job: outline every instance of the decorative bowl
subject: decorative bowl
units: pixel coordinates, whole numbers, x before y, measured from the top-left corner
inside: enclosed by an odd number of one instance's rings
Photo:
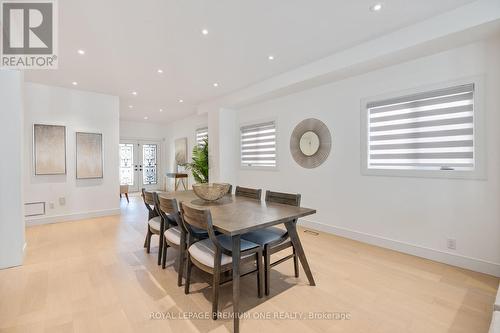
[[[199,183],[192,186],[195,194],[200,198],[206,201],[215,201],[220,199],[225,196],[228,192],[231,184],[223,183]]]

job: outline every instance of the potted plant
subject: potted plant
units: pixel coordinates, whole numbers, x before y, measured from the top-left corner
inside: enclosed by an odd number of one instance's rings
[[[208,140],[209,139],[205,138],[202,144],[195,146],[192,151],[192,163],[186,163],[183,165],[187,170],[191,170],[194,178],[197,183],[208,183],[209,179],[209,171],[208,148]]]

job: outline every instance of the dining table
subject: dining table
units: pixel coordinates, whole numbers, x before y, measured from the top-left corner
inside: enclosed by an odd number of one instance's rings
[[[186,191],[158,192],[159,196],[169,199],[176,199],[178,203],[184,202],[193,207],[200,209],[210,209],[212,217],[213,226],[215,230],[231,237],[232,241],[232,262],[233,314],[234,332],[238,333],[241,314],[239,306],[240,294],[240,247],[241,235],[248,232],[260,230],[269,227],[284,224],[310,285],[315,287],[315,282],[297,231],[297,219],[317,213],[315,209],[294,206],[249,198],[232,194],[228,194],[216,201],[206,201],[197,197],[191,189]]]

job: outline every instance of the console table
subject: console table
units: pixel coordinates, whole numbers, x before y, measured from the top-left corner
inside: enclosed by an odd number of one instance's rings
[[[184,173],[167,173],[167,178],[173,178],[174,180],[174,191],[177,191],[179,187],[180,184],[182,183],[184,190],[187,190],[188,186],[188,174]],[[165,187],[166,189],[167,191],[168,189],[168,182]]]

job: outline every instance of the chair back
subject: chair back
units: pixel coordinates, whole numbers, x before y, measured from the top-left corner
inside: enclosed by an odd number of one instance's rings
[[[154,193],[155,203],[155,207],[160,217],[166,222],[167,228],[173,225],[181,225],[180,212],[178,208],[177,199],[170,199],[164,198],[160,196],[156,193]]]
[[[295,206],[300,206],[301,199],[301,195],[299,194],[291,194],[287,193],[275,192],[267,190],[266,192],[265,201],[268,202],[278,203],[283,204]]]
[[[236,196],[240,196],[254,199],[259,200],[261,200],[262,192],[262,190],[260,189],[255,189],[237,186],[236,185],[235,194]]]
[[[181,201],[180,206],[181,217],[184,227],[190,236],[195,237],[200,233],[193,229],[193,227],[203,230],[208,232],[208,236],[216,246],[218,248],[223,252],[227,252],[220,244],[217,239],[213,228],[212,219],[211,213],[209,209],[199,209],[192,207],[185,203]]]
[[[153,192],[146,191],[146,189],[142,187],[142,197],[145,205],[148,210],[149,215],[149,219],[154,218],[152,217],[158,216],[158,214],[155,208],[155,203],[154,199]]]

